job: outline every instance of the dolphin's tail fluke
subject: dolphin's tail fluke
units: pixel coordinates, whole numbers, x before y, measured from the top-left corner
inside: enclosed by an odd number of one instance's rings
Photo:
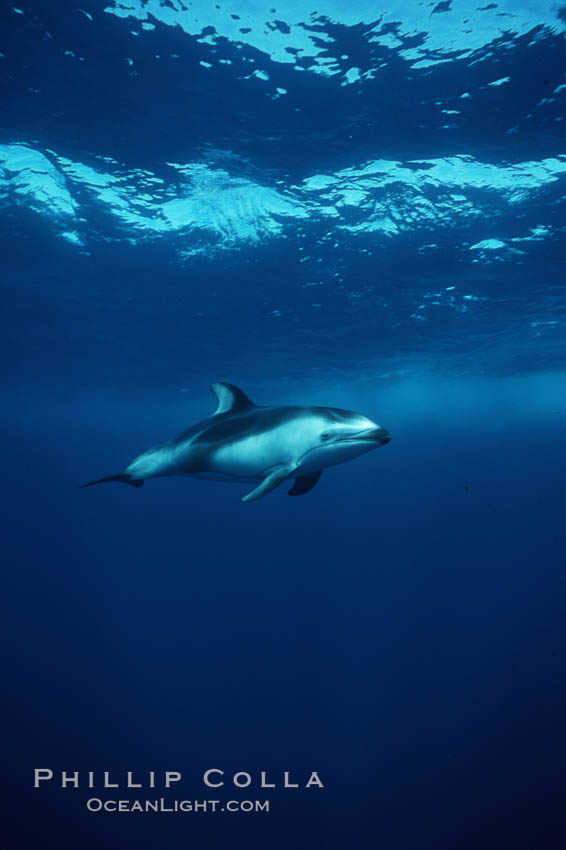
[[[125,483],[137,488],[141,487],[144,483],[144,479],[136,479],[127,473],[118,474],[109,476],[90,482],[80,485],[80,488],[89,487],[100,483],[111,482],[118,482]]]

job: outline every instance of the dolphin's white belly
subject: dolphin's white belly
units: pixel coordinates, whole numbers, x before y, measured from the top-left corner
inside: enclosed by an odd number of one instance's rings
[[[263,479],[267,472],[277,467],[290,463],[293,459],[293,451],[288,439],[287,428],[280,427],[268,432],[261,433],[232,442],[218,448],[211,454],[209,466],[211,473],[223,476],[224,480],[245,481]]]

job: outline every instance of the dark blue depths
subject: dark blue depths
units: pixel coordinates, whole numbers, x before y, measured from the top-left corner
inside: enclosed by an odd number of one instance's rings
[[[8,848],[327,848],[562,848],[563,836],[566,685],[564,496],[566,392],[564,380],[563,135],[564,15],[541,11],[537,23],[518,5],[489,32],[495,11],[469,11],[488,27],[484,43],[463,43],[465,4],[431,4],[422,40],[412,7],[381,22],[365,10],[356,22],[341,7],[302,16],[290,7],[270,14],[267,33],[289,33],[293,64],[263,50],[263,18],[243,8],[237,37],[203,4],[194,27],[177,2],[126,16],[61,2],[12,6],[3,12],[0,190],[4,306],[0,342],[4,377],[3,494],[7,843]],[[390,430],[392,443],[350,464],[326,471],[312,493],[290,500],[281,488],[253,505],[241,504],[245,486],[177,479],[149,481],[139,492],[116,484],[79,492],[81,482],[119,470],[139,452],[212,413],[211,380],[232,380],[259,403],[326,404],[360,410]],[[34,767],[73,771],[180,770],[185,782],[169,799],[271,799],[270,814],[96,814],[85,811],[88,789],[31,788]],[[251,789],[206,790],[201,776],[208,767],[253,774]],[[260,771],[304,783],[315,769],[326,787],[261,791]],[[453,16],[454,47],[442,46],[437,30]]]

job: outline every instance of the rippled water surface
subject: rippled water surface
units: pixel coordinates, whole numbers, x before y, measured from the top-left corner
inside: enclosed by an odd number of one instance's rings
[[[0,176],[5,266],[12,308],[4,342],[17,350],[22,370],[34,370],[36,348],[49,349],[46,366],[58,376],[63,360],[80,358],[86,379],[107,381],[108,368],[119,358],[124,373],[167,374],[173,384],[204,369],[257,374],[257,358],[274,357],[277,376],[427,368],[495,374],[563,365],[565,304],[563,286],[565,45],[566,14],[556,2],[448,3],[332,4],[316,9],[289,2],[279,9],[268,4],[133,2],[79,8],[66,2],[5,8],[0,64],[4,91]]]

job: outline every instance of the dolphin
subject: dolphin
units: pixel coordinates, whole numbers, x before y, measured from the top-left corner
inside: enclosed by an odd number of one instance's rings
[[[259,406],[254,404],[241,389],[232,384],[216,382],[209,386],[218,399],[218,407],[213,415],[176,436],[136,457],[123,472],[80,485],[86,487],[105,482],[121,482],[140,488],[147,478],[184,475],[207,479],[241,482],[259,482],[241,501],[251,502],[267,494],[290,477],[296,479],[287,494],[297,496],[309,492],[317,483],[324,468],[350,460],[390,441],[389,431],[360,414],[337,408],[314,406]]]

